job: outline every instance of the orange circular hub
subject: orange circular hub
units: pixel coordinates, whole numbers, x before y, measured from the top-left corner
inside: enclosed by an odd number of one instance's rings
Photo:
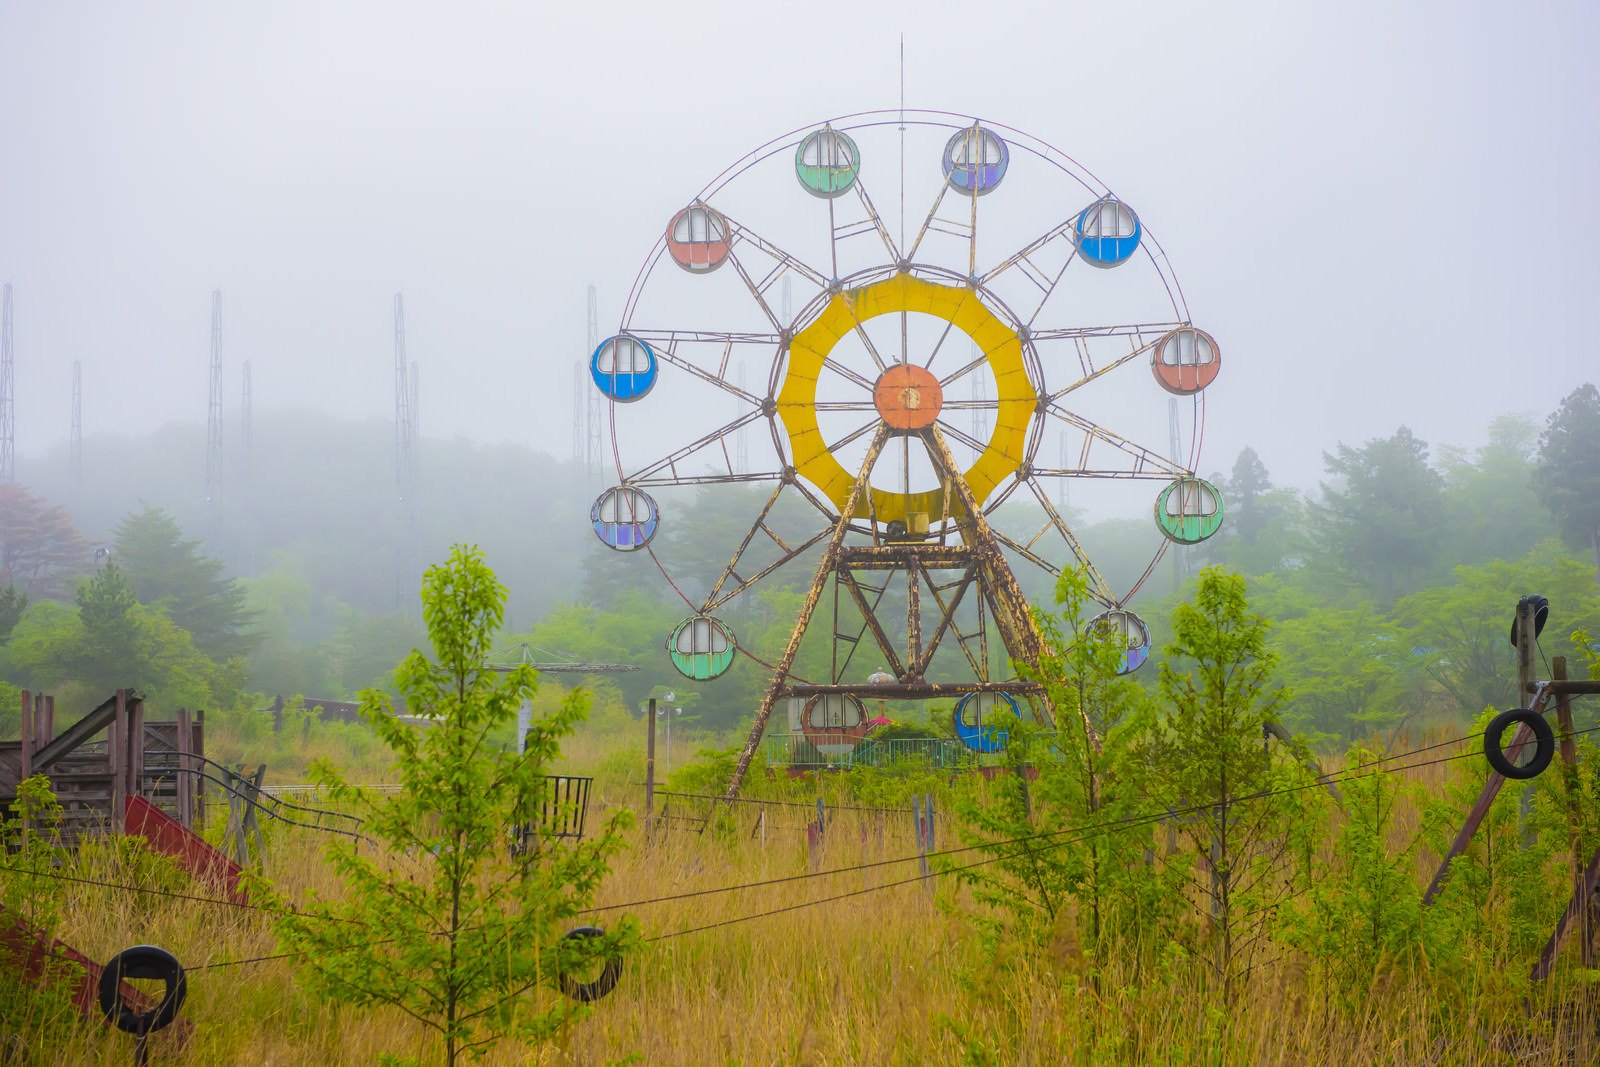
[[[937,378],[925,368],[909,364],[896,364],[887,369],[879,378],[874,388],[874,400],[876,408],[882,418],[891,428],[899,430],[917,430],[929,426],[937,419],[942,403],[942,389]]]

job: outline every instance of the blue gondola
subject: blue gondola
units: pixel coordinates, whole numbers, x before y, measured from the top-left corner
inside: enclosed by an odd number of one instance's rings
[[[1014,698],[1005,693],[979,692],[966,694],[958,703],[952,717],[958,739],[968,748],[981,754],[989,754],[1002,751],[1009,742],[1009,731],[984,724],[984,720],[993,717],[997,711],[1008,711],[1013,715],[1018,715],[1018,706]]]
[[[1126,205],[1114,198],[1108,196],[1092,204],[1080,214],[1074,224],[1074,236],[1080,257],[1091,266],[1108,270],[1126,261],[1138,248],[1142,232],[1142,228],[1136,214]]]
[[[647,395],[655,383],[658,372],[658,364],[654,353],[644,341],[626,334],[622,334],[608,339],[597,348],[591,358],[591,374],[599,390],[612,400],[625,403],[637,401]]]

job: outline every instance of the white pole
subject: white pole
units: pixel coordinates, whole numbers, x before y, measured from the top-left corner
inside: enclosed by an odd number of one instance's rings
[[[526,735],[531,725],[531,700],[524,700],[519,708],[517,718],[517,727],[516,748],[519,755],[524,754]]]

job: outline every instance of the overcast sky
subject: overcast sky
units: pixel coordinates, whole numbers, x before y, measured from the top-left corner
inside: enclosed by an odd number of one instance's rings
[[[598,287],[602,335],[614,332],[628,288],[668,218],[723,168],[771,137],[837,115],[899,103],[899,36],[904,33],[906,106],[952,110],[1015,126],[1069,153],[1135,206],[1170,255],[1195,322],[1217,336],[1225,370],[1209,393],[1201,471],[1228,470],[1241,446],[1254,445],[1278,483],[1314,487],[1327,449],[1392,433],[1403,422],[1431,444],[1481,445],[1492,416],[1526,410],[1542,419],[1574,386],[1600,376],[1589,324],[1597,285],[1600,6],[1590,3],[972,3],[968,0],[833,5],[400,3],[0,3],[0,281],[14,283],[18,470],[68,436],[72,361],[83,361],[85,434],[206,418],[210,290],[222,289],[227,416],[237,418],[242,362],[251,361],[256,410],[304,406],[383,419],[393,411],[392,294],[404,292],[410,356],[420,363],[423,434],[527,443],[563,458],[570,453],[573,361],[586,357],[585,288]]]

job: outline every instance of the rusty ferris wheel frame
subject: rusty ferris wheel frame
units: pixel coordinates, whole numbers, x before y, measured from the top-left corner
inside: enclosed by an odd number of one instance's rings
[[[677,591],[694,613],[667,640],[676,667],[691,678],[707,680],[726,670],[741,647],[716,610],[814,549],[823,552],[787,644],[777,663],[726,793],[735,797],[775,705],[786,698],[805,702],[800,718],[810,739],[852,742],[864,734],[864,701],[959,697],[954,728],[976,748],[984,709],[1023,699],[1042,723],[1053,719],[1041,688],[992,663],[993,651],[1012,662],[1037,663],[1043,644],[1005,553],[1059,576],[1064,558],[1085,569],[1104,621],[1129,637],[1128,671],[1148,655],[1148,631],[1126,605],[1171,544],[1201,541],[1222,522],[1217,490],[1195,476],[1206,387],[1221,365],[1216,343],[1192,325],[1183,293],[1161,247],[1134,213],[1085,168],[1054,148],[1010,127],[950,112],[862,112],[789,132],[752,151],[717,176],[670,221],[636,277],[617,332],[591,354],[590,374],[610,400],[618,484],[598,499],[590,517],[600,538],[615,550],[648,552],[660,517],[651,488],[757,482],[775,485],[728,564],[702,599]],[[1105,581],[1042,484],[1054,479],[1145,479],[1169,482],[1154,506],[1162,539],[1142,577],[1121,595]],[[1194,398],[1188,464],[1141,445],[1069,406],[1072,394],[1143,358],[1165,392]],[[731,397],[741,411],[731,421],[641,466],[627,466],[615,431],[622,406],[645,398],[661,374],[679,374]],[[817,266],[719,205],[719,194],[760,164],[792,150],[799,184],[828,207],[826,267]],[[979,261],[980,209],[1014,163],[1043,165],[1081,185],[1084,199],[1000,261]],[[770,330],[659,329],[641,317],[641,299],[664,262],[701,275],[731,267]],[[1163,305],[1157,318],[1067,327],[1049,326],[1049,300],[1085,265],[1110,269],[1141,258],[1159,279]],[[938,191],[910,242],[903,221],[906,128],[949,130]],[[901,139],[900,240],[866,191],[855,135],[896,127]],[[833,591],[833,647],[827,680],[802,679],[794,661],[830,585]],[[768,520],[786,492],[806,500],[820,520],[811,537],[785,540]],[[736,464],[728,439],[765,421],[775,457],[770,469],[749,471]],[[1011,537],[989,521],[1006,501],[1030,497],[1037,504],[1038,533]],[[867,642],[888,666],[864,683],[846,678],[855,650]],[[984,369],[994,375],[996,396],[954,401],[951,386]],[[945,325],[931,354],[908,339],[907,318],[914,313]],[[889,490],[878,462],[897,438],[906,457],[902,492]],[[865,323],[899,314],[900,350],[875,344]],[[949,413],[982,411],[996,422],[987,441],[954,425]],[[762,391],[748,390],[738,369],[749,356],[770,361]],[[955,329],[972,340],[972,358],[951,352],[937,375],[932,369]],[[865,420],[851,432],[828,440],[818,416]],[[931,490],[911,491],[912,445],[935,483]],[[958,646],[968,670],[933,669],[936,651]],[[795,313],[785,305],[793,280],[814,290]],[[840,401],[817,396],[822,382],[866,395]],[[1062,434],[1060,461],[1052,467],[1044,457],[1051,429]],[[854,365],[834,353],[846,338],[866,350]],[[977,456],[965,470],[954,458],[952,440]],[[840,459],[867,440],[865,456]]]

